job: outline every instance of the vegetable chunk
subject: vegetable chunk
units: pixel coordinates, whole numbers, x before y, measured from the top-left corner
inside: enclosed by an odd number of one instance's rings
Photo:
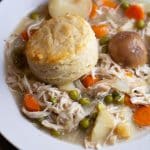
[[[105,141],[108,135],[114,127],[115,125],[114,117],[104,108],[102,108],[100,112],[99,112],[97,117],[96,120],[95,125],[92,131],[91,136],[91,141],[95,143],[103,144]]]

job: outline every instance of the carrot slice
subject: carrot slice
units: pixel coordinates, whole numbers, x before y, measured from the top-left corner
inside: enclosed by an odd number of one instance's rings
[[[132,5],[128,8],[126,9],[125,14],[127,17],[131,19],[132,18],[136,20],[143,20],[145,17],[144,9],[140,6],[136,4],[137,5]]]
[[[94,19],[95,18],[97,14],[98,6],[94,3],[93,3],[91,12],[89,17],[91,18],[89,19]]]
[[[117,3],[115,1],[111,0],[102,0],[102,4],[107,7],[112,8],[116,9],[115,8],[117,7]]]
[[[40,105],[38,101],[33,95],[29,94],[25,94],[24,96],[24,100],[23,104],[25,108],[29,111],[33,111],[32,112],[36,111],[40,111],[41,109]]]
[[[21,36],[24,41],[28,41],[29,39],[28,35],[26,30],[22,32],[21,35]]]
[[[87,75],[89,76],[85,76],[81,81],[83,85],[87,88],[91,86],[100,80],[99,79],[98,77],[93,78],[92,75]]]
[[[136,107],[136,105],[132,104],[131,99],[130,101],[130,96],[126,94],[125,95],[124,100],[124,104],[132,108]]]
[[[92,27],[93,31],[94,31],[97,38],[100,38],[105,36],[108,35],[109,31],[108,25],[104,24],[102,25],[97,25],[99,26],[93,25]]]
[[[24,41],[28,41],[29,39],[29,37],[26,30],[22,32],[21,35],[21,36]],[[30,35],[31,33],[31,37],[37,30],[38,29],[34,29],[32,31],[31,29]]]
[[[149,126],[150,124],[150,106],[143,106],[139,108],[134,112],[133,119],[136,124],[140,126]]]

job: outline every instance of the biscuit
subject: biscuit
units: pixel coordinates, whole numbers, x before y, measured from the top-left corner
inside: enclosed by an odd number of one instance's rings
[[[90,71],[96,64],[98,59],[98,48],[97,41],[93,32],[88,22],[83,19],[82,17],[73,15],[66,15],[66,16],[54,18],[49,20],[45,22],[41,28],[32,36],[30,38],[27,44],[26,51],[26,55],[28,62],[30,68],[34,75],[45,82],[58,85],[62,85],[75,80],[79,78]]]

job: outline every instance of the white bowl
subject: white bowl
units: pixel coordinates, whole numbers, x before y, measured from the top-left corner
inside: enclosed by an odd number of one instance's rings
[[[0,17],[1,21],[0,22],[0,133],[7,139],[15,146],[20,149],[25,150],[58,150],[62,149],[69,150],[83,150],[83,147],[65,142],[59,140],[52,137],[48,134],[44,132],[33,126],[33,124],[23,117],[19,110],[19,108],[15,100],[9,90],[8,87],[5,82],[5,76],[4,57],[4,53],[5,41],[14,30],[23,17],[28,13],[44,2],[46,2],[46,0],[3,0],[0,4]],[[134,140],[130,142],[126,142],[105,148],[105,150],[128,150],[126,149],[146,150],[150,149],[150,135],[148,136],[143,136],[142,138]]]

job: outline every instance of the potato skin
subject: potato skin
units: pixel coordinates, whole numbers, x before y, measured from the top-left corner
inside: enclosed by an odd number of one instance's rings
[[[109,43],[109,53],[112,59],[117,63],[125,67],[129,67],[134,68],[143,65],[147,63],[148,56],[146,47],[145,47],[144,43],[138,33],[134,32],[130,32],[126,31],[125,32],[121,32],[117,34],[113,37]]]

